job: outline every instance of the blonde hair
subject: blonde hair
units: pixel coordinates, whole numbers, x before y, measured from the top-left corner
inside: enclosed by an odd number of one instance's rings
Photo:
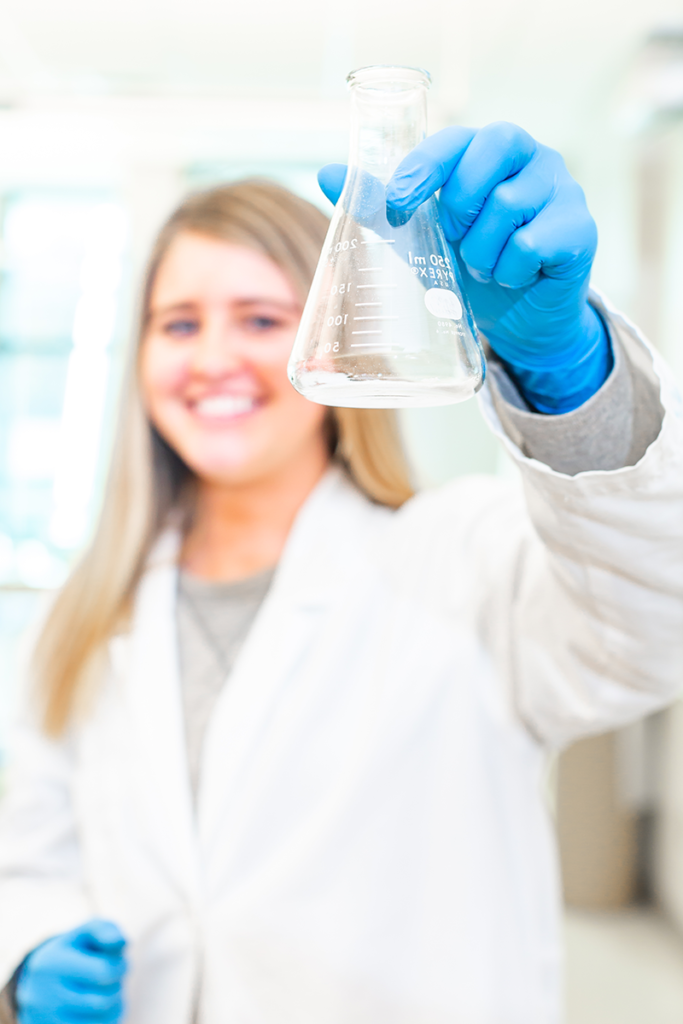
[[[315,207],[276,184],[265,181],[245,181],[189,196],[162,227],[148,263],[142,298],[137,343],[132,350],[119,408],[118,425],[102,507],[91,543],[55,601],[35,647],[33,666],[44,731],[53,737],[62,734],[76,712],[86,707],[84,699],[102,675],[108,639],[128,623],[134,595],[151,546],[173,510],[182,505],[193,477],[191,471],[156,431],[143,409],[138,379],[138,352],[145,332],[151,291],[159,267],[176,236],[190,231],[262,251],[286,272],[304,301],[310,286],[327,229],[328,219]],[[397,508],[412,494],[409,473],[392,410],[330,409],[330,453],[345,466],[352,480],[372,501]]]

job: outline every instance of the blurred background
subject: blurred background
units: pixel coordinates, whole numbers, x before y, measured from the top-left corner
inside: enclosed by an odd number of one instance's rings
[[[593,282],[642,327],[683,378],[683,3],[670,0],[572,0],[435,0],[421,8],[412,0],[295,0],[247,4],[224,0],[14,0],[0,3],[0,754],[16,690],[18,643],[44,591],[59,585],[89,533],[98,506],[112,433],[112,419],[142,265],[156,228],[185,191],[255,173],[275,178],[328,210],[314,179],[318,166],[346,158],[348,128],[345,77],[351,68],[376,63],[416,64],[431,71],[430,130],[507,118],[561,151],[586,193],[601,235]],[[679,1024],[683,1017],[683,705],[635,727],[578,744],[554,766],[549,788],[557,815],[567,907],[568,1024]],[[428,486],[469,471],[509,472],[480,419],[475,402],[452,408],[410,411],[403,421],[418,480]]]

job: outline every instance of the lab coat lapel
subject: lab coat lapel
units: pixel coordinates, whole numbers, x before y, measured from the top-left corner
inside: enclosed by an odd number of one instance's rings
[[[160,538],[151,555],[137,594],[132,633],[130,637],[130,670],[125,674],[124,697],[136,737],[136,745],[143,767],[140,773],[140,786],[156,819],[161,851],[184,893],[198,886],[196,842],[191,793],[188,772],[180,684],[175,617],[178,535],[171,530]]]
[[[338,594],[341,579],[350,572],[359,556],[357,542],[372,506],[351,484],[339,468],[332,467],[308,499],[296,519],[269,593],[261,608],[230,677],[220,697],[206,737],[198,806],[201,845],[205,849],[213,841],[226,814],[236,815],[240,799],[241,780],[249,754],[272,714],[277,712],[277,702],[284,689],[294,684],[297,666],[305,655],[322,614]]]

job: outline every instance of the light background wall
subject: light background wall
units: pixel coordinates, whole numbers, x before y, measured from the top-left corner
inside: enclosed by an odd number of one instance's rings
[[[251,173],[273,175],[325,208],[315,182],[315,169],[327,161],[346,159],[348,122],[344,78],[350,69],[370,63],[403,63],[422,66],[431,71],[430,128],[503,119],[517,122],[542,141],[560,150],[583,187],[601,234],[593,281],[622,309],[645,325],[683,379],[683,235],[682,140],[677,118],[683,106],[675,43],[683,28],[681,0],[572,0],[436,0],[419,6],[414,0],[350,0],[344,4],[309,0],[262,0],[257,4],[210,0],[6,0],[0,3],[0,202],[17,195],[99,195],[124,211],[126,227],[115,322],[108,348],[107,394],[90,516],[95,510],[110,434],[111,414],[136,297],[136,282],[156,227],[187,189]],[[406,434],[421,482],[436,483],[463,472],[501,470],[500,452],[481,423],[475,402],[456,407],[414,411],[405,417]],[[661,862],[664,893],[683,928],[683,870],[676,867],[683,848],[683,776],[672,753],[667,781]],[[13,585],[0,592],[0,744],[20,625],[30,617],[34,590]],[[654,32],[674,40],[671,61],[646,42]],[[672,720],[668,751],[683,745],[683,727]]]

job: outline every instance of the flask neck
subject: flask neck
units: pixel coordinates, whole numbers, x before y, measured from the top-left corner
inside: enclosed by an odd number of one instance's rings
[[[351,85],[351,128],[349,164],[367,172],[386,184],[401,161],[414,147],[426,137],[427,123],[426,85],[421,83],[411,84],[388,81],[384,82],[374,82],[371,88],[363,87],[360,83]]]

